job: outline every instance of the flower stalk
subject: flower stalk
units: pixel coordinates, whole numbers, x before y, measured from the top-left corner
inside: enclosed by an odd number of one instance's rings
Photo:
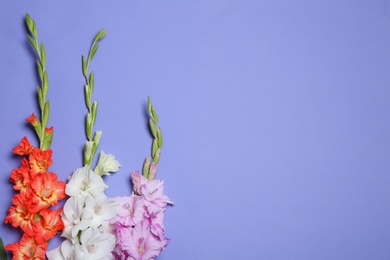
[[[5,224],[9,223],[15,228],[19,228],[24,232],[19,242],[7,244],[4,248],[6,250],[12,251],[13,259],[45,259],[45,253],[47,249],[49,240],[55,236],[58,232],[63,230],[63,223],[60,216],[62,208],[52,209],[49,207],[58,205],[58,202],[65,197],[65,183],[58,180],[58,176],[48,168],[52,165],[52,150],[49,149],[52,139],[53,131],[53,127],[46,127],[48,122],[50,109],[50,104],[46,97],[48,92],[48,79],[46,69],[46,55],[43,43],[39,44],[37,37],[37,29],[34,21],[27,13],[26,18],[26,22],[30,35],[27,34],[29,40],[38,55],[37,64],[41,86],[38,86],[38,100],[41,113],[40,119],[33,113],[26,119],[33,127],[38,135],[40,146],[35,148],[29,141],[27,137],[23,137],[18,146],[13,149],[14,154],[22,156],[20,167],[11,171],[10,182],[13,183],[13,188],[19,192],[14,195],[5,220]],[[0,252],[3,259],[3,246],[1,241],[0,248]]]
[[[35,22],[27,12],[26,17],[26,24],[29,32],[27,36],[32,46],[36,52],[38,57],[36,63],[39,77],[40,81],[40,86],[37,87],[38,99],[39,106],[40,110],[40,120],[32,113],[31,117],[26,120],[32,124],[36,132],[39,139],[40,145],[40,149],[46,150],[50,147],[53,133],[52,128],[46,128],[50,113],[50,102],[47,98],[48,90],[48,75],[46,69],[46,53],[44,43],[38,41],[38,33],[37,28]]]
[[[82,72],[85,79],[84,91],[85,97],[85,101],[88,112],[87,113],[85,121],[85,125],[87,141],[84,148],[84,165],[91,165],[99,144],[102,133],[101,131],[96,131],[95,135],[93,135],[93,128],[95,124],[96,120],[98,105],[97,101],[92,102],[92,96],[94,88],[94,71],[88,74],[90,63],[94,57],[99,47],[100,41],[108,32],[103,29],[98,32],[98,34],[94,38],[93,42],[90,48],[87,58],[82,54]]]
[[[144,176],[150,180],[154,180],[158,162],[159,164],[160,157],[163,141],[161,129],[158,125],[158,118],[156,110],[152,104],[150,96],[149,95],[148,100],[149,125],[149,126],[153,139],[151,150],[151,157],[148,157],[145,159],[142,172]]]

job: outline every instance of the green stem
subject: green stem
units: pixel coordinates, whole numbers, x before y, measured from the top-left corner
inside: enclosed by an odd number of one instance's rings
[[[43,42],[39,45],[37,29],[35,22],[28,13],[26,15],[26,23],[29,31],[28,38],[32,46],[36,52],[38,57],[37,62],[37,68],[39,75],[41,85],[38,88],[38,98],[41,115],[40,120],[40,127],[35,129],[39,139],[41,149],[45,150],[49,148],[51,143],[51,135],[49,139],[46,135],[45,131],[50,111],[49,101],[46,100],[48,89],[48,78],[46,70],[46,53]]]
[[[6,251],[5,251],[3,242],[1,236],[0,238],[0,260],[7,260],[7,258]]]
[[[98,32],[98,33],[95,37],[89,51],[87,59],[86,60],[83,54],[82,59],[82,69],[85,80],[85,101],[87,108],[88,112],[87,113],[85,126],[86,136],[88,141],[93,143],[92,147],[85,145],[84,152],[84,164],[91,166],[94,157],[100,140],[101,133],[93,135],[93,128],[96,120],[98,101],[92,102],[92,95],[94,87],[94,76],[93,72],[89,73],[89,65],[97,51],[99,46],[99,42],[106,34],[108,32],[103,29]]]
[[[158,164],[160,159],[160,155],[163,143],[162,134],[160,127],[158,125],[158,118],[157,113],[153,105],[152,104],[150,97],[148,97],[148,102],[149,122],[149,126],[153,139],[151,151],[151,160],[149,156],[146,159],[143,166],[143,175],[150,180],[151,167],[156,167],[152,165],[156,165]],[[151,177],[154,178],[154,176]]]

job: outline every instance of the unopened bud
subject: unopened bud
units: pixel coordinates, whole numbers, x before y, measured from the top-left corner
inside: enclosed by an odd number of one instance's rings
[[[153,162],[152,162],[150,166],[150,169],[148,178],[150,181],[155,179],[158,166],[158,164]]]

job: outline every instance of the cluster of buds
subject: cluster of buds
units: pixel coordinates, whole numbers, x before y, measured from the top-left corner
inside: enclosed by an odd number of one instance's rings
[[[150,96],[148,98],[148,112],[150,117],[149,120],[149,126],[153,139],[152,147],[151,152],[151,157],[147,157],[144,163],[142,173],[147,179],[152,180],[156,177],[156,173],[158,165],[160,158],[161,150],[163,143],[161,128],[158,125],[158,117],[154,107],[151,102]]]

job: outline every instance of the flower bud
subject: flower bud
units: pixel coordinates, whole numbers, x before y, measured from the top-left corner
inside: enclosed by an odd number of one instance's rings
[[[84,147],[84,163],[90,165],[91,158],[93,146],[94,142],[92,141],[87,141]]]
[[[147,178],[148,178],[150,165],[151,161],[150,157],[147,157],[144,163],[143,168],[142,174]]]
[[[149,174],[148,178],[150,181],[155,179],[156,175],[157,167],[158,169],[158,164],[153,162],[152,162],[150,166]]]
[[[36,113],[32,113],[26,120],[28,122],[34,127],[37,127],[39,125],[39,121],[35,114]]]
[[[131,175],[131,177],[133,185],[133,189],[134,193],[138,194],[139,196],[139,189],[141,185],[141,179],[140,175],[138,171],[134,171]]]
[[[98,163],[95,169],[94,170],[95,173],[101,176],[104,175],[110,175],[110,172],[117,172],[121,166],[119,162],[117,161],[113,155],[109,154],[106,155],[103,150],[102,152],[101,150]]]

